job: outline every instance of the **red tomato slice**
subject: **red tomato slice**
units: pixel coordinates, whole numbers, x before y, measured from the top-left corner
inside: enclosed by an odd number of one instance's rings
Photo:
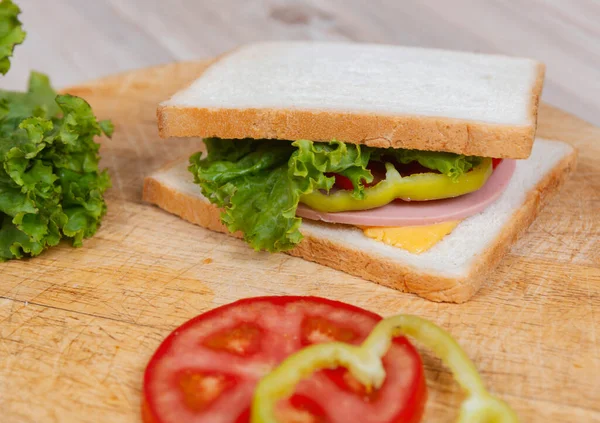
[[[497,169],[495,168],[501,163],[503,159],[499,158],[492,158],[492,163],[493,169]]]
[[[381,317],[369,311],[343,303],[314,297],[257,297],[243,300],[212,310],[189,321],[171,333],[158,349],[147,366],[144,379],[142,416],[145,423],[248,423],[250,405],[256,383],[287,356],[309,344],[337,340],[358,345],[364,340]],[[387,375],[384,385],[378,390],[370,393],[343,368],[319,372],[300,383],[292,397],[278,406],[278,415],[281,423],[416,423],[420,421],[426,400],[426,387],[423,368],[419,354],[406,338],[398,337],[383,360]]]

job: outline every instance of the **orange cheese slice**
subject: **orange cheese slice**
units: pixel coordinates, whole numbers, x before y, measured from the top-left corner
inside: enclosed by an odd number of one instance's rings
[[[419,254],[428,250],[454,230],[461,221],[451,221],[431,225],[421,226],[391,227],[362,227],[364,234],[368,237],[385,243],[392,246],[404,249],[415,254]]]

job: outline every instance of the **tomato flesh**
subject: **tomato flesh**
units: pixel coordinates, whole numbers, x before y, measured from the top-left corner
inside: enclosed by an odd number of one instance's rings
[[[347,177],[340,174],[327,174],[327,176],[334,176],[335,180],[334,187],[345,190],[353,190],[354,188],[352,181],[348,178]]]
[[[217,398],[234,385],[235,378],[221,373],[215,374],[187,371],[179,377],[179,387],[183,395],[183,401],[188,408],[196,412],[200,412],[206,408]]]
[[[320,342],[338,341],[359,344],[365,339],[381,317],[368,311],[342,303],[314,297],[260,297],[244,300],[212,310],[189,321],[173,332],[160,346],[148,364],[144,377],[143,421],[147,423],[185,423],[189,422],[234,423],[248,423],[250,404],[257,381],[291,354],[308,345]],[[277,414],[281,423],[374,423],[419,422],[422,416],[426,395],[423,367],[418,353],[406,338],[398,337],[383,360],[387,375],[385,383],[380,389],[369,392],[343,368],[320,371],[300,383],[291,398],[278,404]]]
[[[343,327],[335,324],[326,318],[318,316],[310,316],[303,319],[301,326],[301,339],[302,345],[310,345],[316,343],[337,341],[350,343],[358,336],[350,327]]]
[[[208,337],[202,342],[203,346],[207,347],[214,350],[221,350],[230,353],[242,356],[248,356],[258,351],[260,347],[260,339],[261,331],[258,326],[248,323],[243,323],[239,325],[231,328],[227,328]]]

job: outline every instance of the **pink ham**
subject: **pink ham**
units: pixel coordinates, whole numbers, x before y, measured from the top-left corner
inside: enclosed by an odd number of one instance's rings
[[[395,201],[385,206],[370,210],[330,213],[316,211],[302,204],[297,208],[297,216],[313,220],[319,220],[332,223],[340,223],[361,226],[379,226],[383,227],[427,225],[447,221],[463,219],[478,213],[485,209],[499,197],[508,185],[516,167],[515,160],[504,159],[496,168],[484,186],[479,190],[469,194],[454,198],[442,200],[415,202]]]

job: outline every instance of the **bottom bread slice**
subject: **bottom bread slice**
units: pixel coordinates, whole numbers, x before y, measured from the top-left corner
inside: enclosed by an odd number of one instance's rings
[[[543,205],[558,189],[575,166],[577,153],[573,147],[565,142],[536,139],[530,158],[518,161],[515,172],[506,190],[496,202],[482,212],[464,220],[446,237],[426,252],[415,254],[366,237],[360,229],[352,226],[303,220],[301,227],[304,239],[297,247],[287,253],[334,268],[395,289],[416,294],[433,301],[464,302],[477,292],[486,276],[495,268],[511,246],[533,221]],[[145,179],[143,199],[190,222],[218,232],[230,233],[220,220],[221,211],[204,197],[187,169],[188,159],[183,158],[164,167]],[[233,236],[242,237],[241,232]]]

